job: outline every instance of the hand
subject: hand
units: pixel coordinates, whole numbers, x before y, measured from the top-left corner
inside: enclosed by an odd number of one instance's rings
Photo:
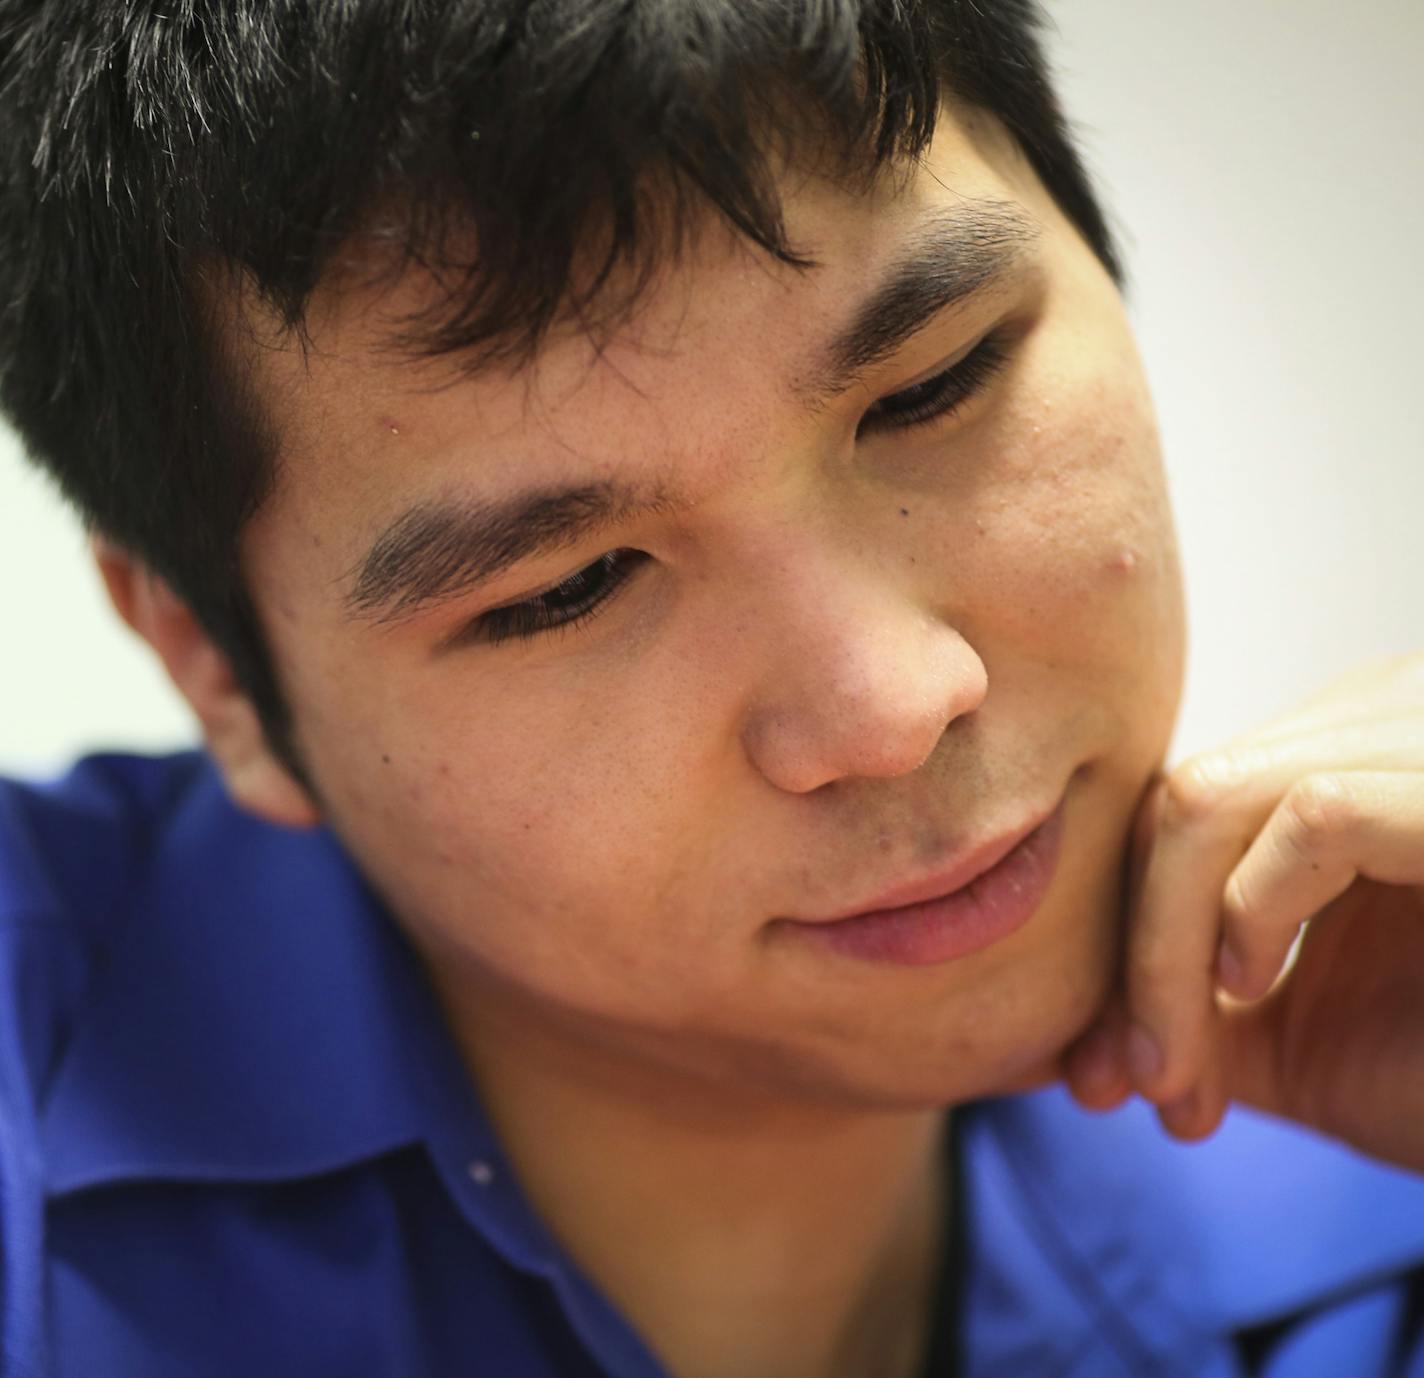
[[[1109,1005],[1065,1057],[1064,1074],[1076,1098],[1088,1108],[1109,1109],[1135,1090],[1156,1104],[1165,1128],[1184,1140],[1212,1133],[1230,1101],[1241,1101],[1305,1124],[1378,1157],[1424,1172],[1424,654],[1356,671],[1287,717],[1160,776],[1145,793],[1134,837],[1123,978]],[[1281,971],[1299,934],[1298,954],[1288,972]]]

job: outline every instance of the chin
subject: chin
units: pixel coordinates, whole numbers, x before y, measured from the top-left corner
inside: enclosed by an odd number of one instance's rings
[[[1081,996],[1056,1003],[1052,1011],[1040,1007],[1031,1024],[1006,1020],[997,1025],[995,1034],[987,1038],[980,1032],[945,1031],[937,1037],[929,1033],[898,1038],[889,1046],[885,1040],[868,1038],[852,1064],[843,1057],[801,1061],[794,1072],[789,1058],[782,1071],[805,1087],[809,1076],[823,1094],[829,1090],[835,1099],[896,1111],[939,1109],[976,1100],[1028,1092],[1059,1081],[1062,1055],[1100,1008],[1096,990],[1090,987]]]
[[[1100,915],[1078,915],[1072,930],[1078,941],[1051,945],[1036,959],[1025,956],[1021,964],[1009,962],[999,991],[972,1001],[971,1007],[947,1008],[941,1029],[902,1030],[900,1056],[883,1057],[880,1064],[899,1067],[901,1087],[920,1104],[947,1105],[1041,1088],[1060,1079],[1062,1055],[1096,1018],[1110,992],[1115,967],[1114,926],[1105,918],[1113,911],[1106,905]]]

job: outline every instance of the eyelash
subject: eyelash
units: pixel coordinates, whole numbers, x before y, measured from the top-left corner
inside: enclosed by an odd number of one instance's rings
[[[480,616],[470,629],[477,639],[493,646],[510,639],[527,640],[541,633],[558,629],[567,630],[589,621],[610,604],[617,592],[638,566],[649,558],[644,552],[624,548],[612,551],[542,593],[508,606],[489,610]],[[549,600],[565,600],[560,607]]]
[[[886,431],[906,431],[953,414],[987,386],[1009,361],[1010,347],[1005,333],[990,333],[957,364],[920,383],[879,400],[863,415],[857,432],[858,436]]]
[[[458,640],[476,639],[492,646],[511,639],[526,640],[553,630],[570,630],[588,622],[607,607],[638,566],[650,558],[643,552],[625,548],[607,553],[541,594],[482,614]],[[863,415],[856,435],[889,431],[907,431],[954,413],[978,393],[1002,370],[1009,358],[1008,340],[999,334],[989,334],[959,363],[920,383],[879,400]]]

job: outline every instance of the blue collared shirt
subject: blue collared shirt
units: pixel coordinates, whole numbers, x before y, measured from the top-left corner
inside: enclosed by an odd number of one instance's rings
[[[92,759],[55,785],[0,787],[0,1373],[20,1378],[668,1378],[644,1342],[564,1254],[521,1194],[405,942],[329,835],[271,829],[233,809],[203,756]],[[1187,1378],[1424,1378],[1424,1183],[1279,1123],[1237,1111],[1209,1144],[1187,1148],[1165,1138],[1140,1106],[1093,1118],[1053,1091],[956,1111],[963,1249],[954,1302],[960,1372],[968,1378]]]

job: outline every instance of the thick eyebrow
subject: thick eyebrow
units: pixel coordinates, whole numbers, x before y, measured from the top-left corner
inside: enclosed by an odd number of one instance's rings
[[[350,615],[388,623],[404,620],[429,606],[455,596],[533,556],[572,546],[594,531],[641,514],[667,511],[674,505],[664,493],[602,481],[577,487],[534,491],[505,500],[426,501],[407,510],[385,528],[356,567],[346,603]]]
[[[427,501],[408,509],[383,530],[356,567],[345,603],[351,615],[388,623],[402,621],[432,605],[453,598],[524,560],[573,546],[600,529],[645,513],[666,512],[676,506],[665,494],[604,481],[567,488],[538,490],[502,501]],[[894,353],[939,313],[1010,275],[1039,233],[1037,223],[1023,210],[1008,202],[972,201],[933,209],[917,227],[887,273],[793,389],[806,404],[818,407],[847,390],[867,369]]]
[[[821,406],[845,392],[871,367],[892,355],[942,312],[1010,276],[1041,233],[1037,222],[1015,203],[981,200],[936,207],[925,216],[882,280],[856,310],[850,322],[827,344],[794,386],[795,393],[810,406]]]

